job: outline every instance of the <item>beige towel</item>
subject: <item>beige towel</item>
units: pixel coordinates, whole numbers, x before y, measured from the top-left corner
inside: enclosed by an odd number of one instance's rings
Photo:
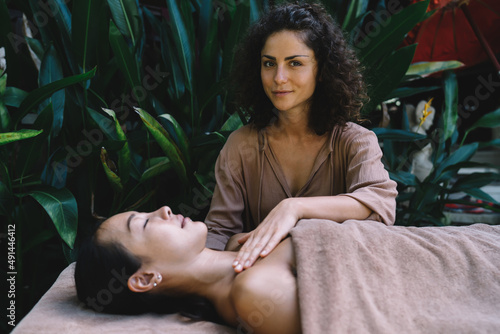
[[[342,224],[324,220],[302,220],[291,232],[296,254],[300,308],[304,334],[335,333],[454,333],[500,333],[500,226],[490,226],[479,224],[466,227],[434,227],[418,228],[414,227],[386,226],[376,222],[347,221]]]

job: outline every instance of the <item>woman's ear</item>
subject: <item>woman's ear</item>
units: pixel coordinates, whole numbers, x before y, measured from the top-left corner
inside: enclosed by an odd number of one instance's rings
[[[151,272],[138,271],[132,275],[128,280],[128,287],[131,291],[136,292],[145,292],[149,291],[158,285],[161,281],[161,275],[157,273]]]

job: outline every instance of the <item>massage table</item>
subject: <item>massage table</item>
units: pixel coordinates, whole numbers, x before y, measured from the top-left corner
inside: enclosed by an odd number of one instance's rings
[[[378,222],[349,220],[341,224],[325,220],[309,219],[300,221],[291,232],[297,264],[297,281],[302,327],[304,334],[361,333],[500,333],[500,227],[478,224],[462,227],[416,227],[386,226]],[[251,333],[244,323],[237,329],[204,321],[193,321],[178,314],[163,315],[149,314],[131,316],[100,314],[86,308],[77,300],[73,276],[74,264],[70,264],[60,275],[54,284],[20,323],[14,329],[13,334],[38,333],[204,333]]]

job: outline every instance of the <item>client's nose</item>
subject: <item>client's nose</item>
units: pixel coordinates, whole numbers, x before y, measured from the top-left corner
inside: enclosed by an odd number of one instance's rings
[[[172,216],[172,212],[170,208],[167,206],[163,206],[163,207],[159,209],[160,216],[165,219],[167,219],[171,217]]]

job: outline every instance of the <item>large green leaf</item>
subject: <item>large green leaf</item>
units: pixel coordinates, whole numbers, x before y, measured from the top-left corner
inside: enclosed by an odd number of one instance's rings
[[[392,140],[400,142],[407,142],[426,139],[428,137],[423,134],[402,130],[398,129],[380,128],[375,128],[371,130],[377,135],[379,140]]]
[[[213,83],[216,79],[216,73],[217,67],[215,66],[218,55],[219,48],[218,39],[218,21],[217,12],[213,15],[208,28],[206,42],[201,53],[201,63],[202,65],[201,70],[203,74],[200,81],[200,88],[209,89],[212,85],[208,83]]]
[[[156,157],[158,158],[153,158],[149,160],[146,164],[147,166],[151,166],[145,170],[141,176],[140,181],[141,182],[145,182],[159,175],[172,168],[172,165],[167,157]]]
[[[105,116],[99,113],[91,108],[87,108],[87,110],[91,117],[99,127],[109,139],[114,140],[118,140],[118,136],[116,132],[116,129],[114,125],[114,122]]]
[[[2,97],[5,93],[7,86],[7,74],[0,73],[0,97]]]
[[[416,44],[397,50],[380,63],[379,67],[370,69],[366,76],[370,83],[369,88],[370,101],[363,107],[363,113],[365,114],[369,113],[374,109],[376,105],[386,100],[388,95],[398,86],[402,78],[403,78],[412,59],[416,48]]]
[[[0,133],[0,146],[3,145],[20,140],[21,140],[37,136],[38,135],[44,131],[40,130],[20,129],[22,130],[20,130],[15,132],[12,132]]]
[[[39,135],[23,142],[16,160],[17,172],[16,174],[22,179],[32,171],[38,172],[35,168],[39,162],[41,157],[44,152],[42,148],[46,147],[49,142],[47,139],[51,133],[53,121],[53,115],[52,102],[45,109],[40,112],[33,125],[34,127],[44,131]]]
[[[59,234],[65,243],[71,248],[73,248],[77,232],[78,220],[78,210],[76,201],[72,193],[67,189],[62,189],[44,188],[46,189],[33,191],[29,193],[45,210],[53,222]]]
[[[415,75],[423,77],[439,72],[447,70],[451,70],[459,68],[465,65],[458,61],[435,61],[433,62],[420,62],[411,64],[406,74],[407,75]]]
[[[39,86],[41,87],[63,79],[63,70],[56,51],[53,45],[51,45],[44,55],[41,65],[39,75]],[[43,102],[39,106],[39,111],[41,111],[51,103],[53,112],[52,135],[53,137],[57,137],[61,129],[63,124],[65,104],[65,90],[60,90],[53,93],[51,97]]]
[[[454,152],[448,157],[441,162],[436,168],[434,175],[431,182],[433,183],[437,183],[441,182],[443,172],[448,168],[456,164],[461,163],[470,159],[475,152],[476,152],[478,147],[478,142],[472,143],[461,147]]]
[[[409,6],[382,22],[378,22],[378,30],[376,29],[355,46],[358,51],[359,58],[365,67],[370,68],[380,60],[389,54],[399,46],[409,31],[419,22],[425,13],[430,0],[425,0]]]
[[[170,19],[171,31],[176,49],[178,58],[180,61],[180,65],[183,71],[186,86],[187,86],[190,92],[192,92],[192,74],[193,54],[193,50],[190,41],[189,34],[184,21],[183,20],[178,6],[176,0],[166,0]]]
[[[121,180],[124,185],[128,180],[130,175],[131,163],[131,155],[128,141],[126,136],[118,120],[114,111],[110,109],[102,108],[104,112],[111,116],[114,121],[115,125],[115,129],[117,136],[118,140],[124,141],[125,143],[118,153],[118,168]]]
[[[500,127],[500,108],[496,110],[488,113],[484,115],[480,118],[471,126],[466,130],[463,138],[462,143],[466,140],[465,139],[470,132],[478,128],[491,128]]]
[[[452,187],[452,191],[462,191],[466,189],[480,188],[493,182],[496,182],[500,180],[500,174],[496,173],[490,173],[485,172],[483,173],[473,173],[462,177],[458,179]]]
[[[158,144],[167,157],[171,162],[174,169],[184,185],[188,184],[187,174],[185,165],[179,149],[175,144],[165,129],[153,117],[143,110],[139,108],[134,108],[138,114],[148,130],[155,139]]]
[[[489,147],[500,147],[500,138],[498,138],[487,142],[483,142],[479,143],[479,148],[481,149]]]
[[[228,118],[221,128],[220,131],[229,131],[231,132],[236,130],[242,126],[244,125],[241,119],[239,113],[235,112]]]
[[[473,197],[481,200],[496,204],[496,205],[500,205],[500,203],[491,196],[483,191],[483,190],[476,188],[471,188],[473,189],[468,189],[464,190],[464,192]],[[486,202],[485,205],[487,205]],[[466,204],[468,203],[463,203]]]
[[[260,15],[258,7],[257,0],[249,0],[250,8],[250,23],[254,23],[255,22],[259,19]]]
[[[437,90],[441,88],[440,86],[425,86],[423,87],[401,87],[394,90],[386,97],[386,100],[390,100],[394,98],[402,98],[416,95],[435,90]]]
[[[205,0],[200,2],[199,15],[199,39],[202,45],[206,44],[207,37],[210,27],[211,23],[210,23],[213,16],[214,7],[213,0]]]
[[[110,44],[116,59],[119,68],[125,77],[129,85],[132,89],[136,89],[142,87],[138,68],[138,64],[135,58],[120,32],[114,23],[111,20],[109,34]]]
[[[450,70],[443,73],[444,89],[444,98],[443,123],[443,137],[444,141],[448,140],[453,134],[456,129],[456,126],[458,118],[458,84],[455,73]]]
[[[223,52],[222,73],[223,78],[227,77],[232,69],[234,57],[234,50],[236,46],[241,40],[249,24],[250,8],[248,4],[243,3],[237,6],[234,18],[231,23],[228,35],[224,42],[225,44]]]
[[[67,6],[67,0],[48,0],[52,5],[54,17],[58,25],[60,32],[64,34],[65,38],[70,38],[72,31],[72,18],[75,14],[75,12],[72,14]]]
[[[119,176],[115,173],[114,168],[114,164],[109,158],[106,150],[103,146],[101,149],[100,160],[101,158],[101,163],[104,169],[106,177],[107,177],[114,191],[118,193],[122,191],[123,189],[123,185]]]
[[[183,95],[185,91],[186,87],[185,80],[185,76],[182,71],[178,55],[175,48],[170,40],[169,35],[169,30],[167,24],[160,25],[161,46],[161,50],[162,58],[164,63],[167,67],[170,73],[171,85],[175,98],[180,99]],[[191,80],[187,83],[190,84]]]
[[[415,175],[409,172],[402,171],[392,172],[389,171],[389,175],[391,179],[406,186],[415,186],[417,183]]]
[[[11,125],[11,120],[10,115],[6,106],[2,100],[0,98],[0,131],[7,131],[10,129]]]
[[[3,96],[3,101],[5,105],[14,107],[18,108],[21,104],[28,94],[28,93],[21,89],[13,87],[7,87]]]
[[[343,31],[351,32],[357,24],[359,22],[359,18],[365,16],[364,14],[367,12],[368,0],[354,0],[350,2],[346,15],[342,24]]]
[[[73,17],[72,44],[75,55],[82,68],[85,70],[96,65],[97,61],[96,58],[98,53],[97,46],[97,42],[99,37],[98,30],[99,26],[94,22],[99,15],[100,4],[100,0],[73,0]]]
[[[29,93],[27,97],[23,101],[21,105],[17,114],[16,124],[29,112],[39,104],[39,103],[47,98],[57,91],[72,85],[89,80],[95,75],[96,70],[95,68],[90,71],[85,73],[68,77],[57,81],[36,89]]]
[[[176,139],[175,141],[181,151],[186,164],[188,165],[190,164],[189,143],[188,138],[183,129],[177,121],[172,115],[168,114],[163,114],[158,117],[165,119],[169,123],[170,127],[173,130],[173,134]]]
[[[107,0],[114,22],[121,33],[123,35],[131,39],[133,45],[135,46],[138,42],[141,37],[142,33],[142,23],[137,4],[136,0]]]
[[[6,86],[7,82],[7,74],[3,74],[5,75],[0,76],[0,131],[7,131],[10,129],[11,125],[11,118],[8,110],[6,106],[5,99],[4,95],[5,95],[7,88]]]

